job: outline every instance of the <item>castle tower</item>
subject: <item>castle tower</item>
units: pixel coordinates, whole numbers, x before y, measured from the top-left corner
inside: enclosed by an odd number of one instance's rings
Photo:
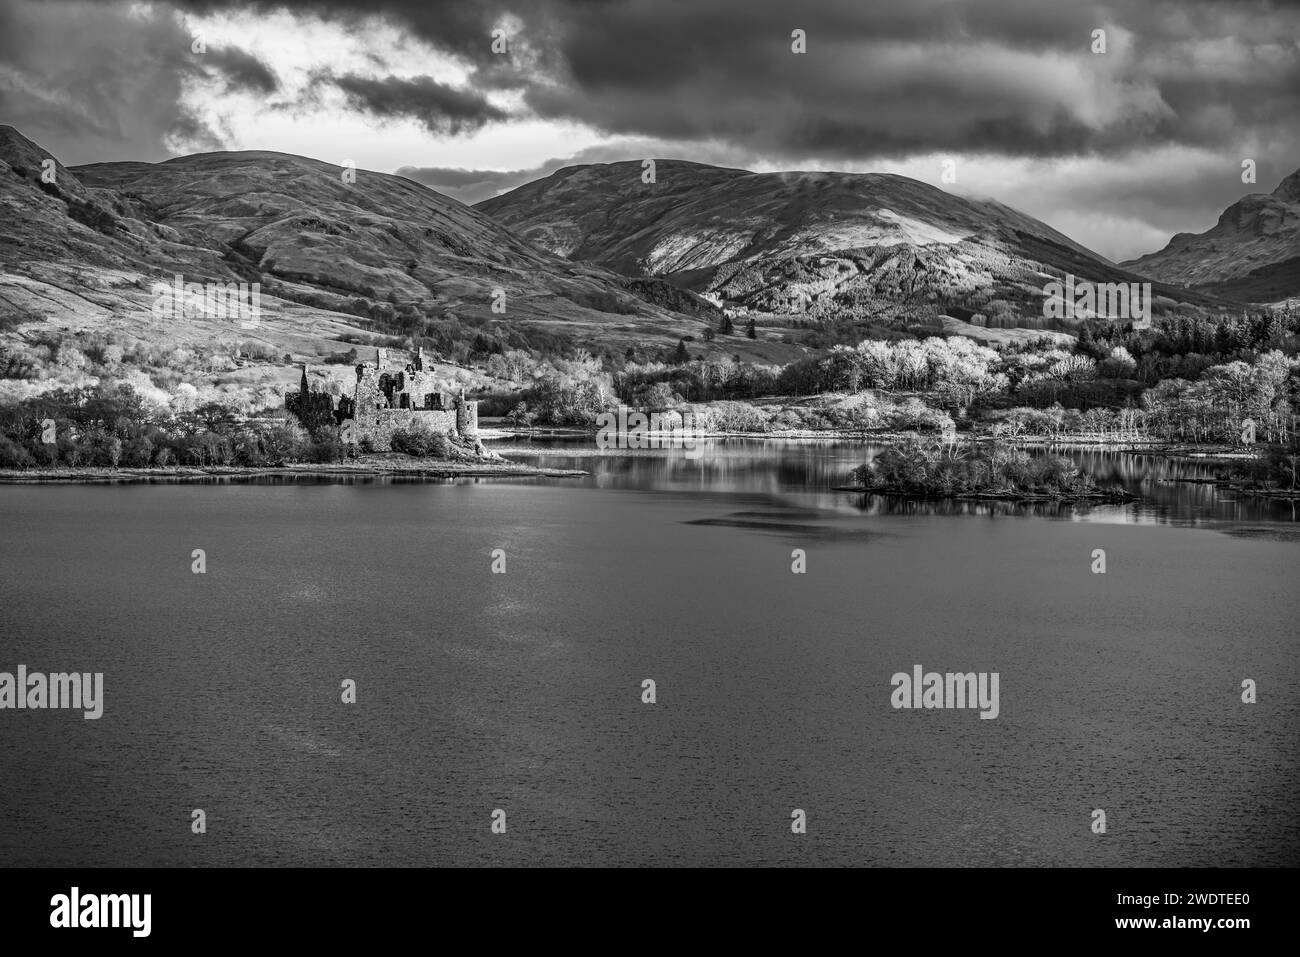
[[[478,420],[477,407],[477,401],[466,401],[462,385],[459,396],[455,401],[456,430],[459,435],[467,437],[473,437],[477,435],[477,424]]]
[[[382,372],[387,364],[387,349],[383,347],[377,347],[376,352],[376,364],[379,371]]]
[[[424,360],[424,350],[422,346],[418,346],[417,349],[417,353],[415,363],[415,369],[418,371],[423,371],[425,367]]]

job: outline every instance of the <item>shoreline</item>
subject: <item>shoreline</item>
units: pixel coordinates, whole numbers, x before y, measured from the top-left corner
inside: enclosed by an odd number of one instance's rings
[[[436,481],[459,478],[576,477],[590,474],[584,469],[541,468],[505,460],[435,460],[425,464],[421,458],[404,456],[400,462],[387,460],[391,452],[342,463],[298,463],[275,466],[166,466],[136,467],[68,466],[27,469],[0,469],[0,484],[119,484],[276,478],[390,477]],[[962,434],[959,438],[1026,448],[1088,448],[1190,461],[1229,463],[1257,457],[1260,450],[1216,444],[1172,445],[1153,441],[1150,445],[1135,445],[1132,440],[1115,443],[1076,438],[1049,441],[1040,437],[1011,439]],[[711,439],[741,438],[748,439],[859,441],[865,444],[893,444],[914,437],[915,433],[868,433],[837,430],[788,430],[770,433],[711,432],[700,437]],[[527,454],[539,450],[511,445],[511,439],[594,437],[596,433],[576,427],[526,430],[492,429],[488,440],[505,451]],[[837,485],[833,490],[928,498],[995,498],[1030,501],[1124,501],[1096,496],[1062,498],[1048,495],[1019,499],[1013,495],[979,493],[951,496]],[[1176,479],[1171,481],[1203,482],[1241,493],[1273,498],[1296,499],[1300,494],[1291,490],[1246,488],[1230,479]],[[629,454],[643,450],[574,447],[567,450],[561,444],[554,451],[608,455]],[[647,437],[671,438],[672,432],[646,433]]]
[[[1257,457],[1260,448],[1218,443],[1173,443],[1160,439],[1101,439],[1089,434],[1063,435],[1054,437],[1038,436],[998,437],[985,433],[958,432],[955,440],[993,443],[1020,448],[1088,448],[1175,458],[1239,460]],[[918,436],[942,439],[942,433],[907,431],[812,430],[802,429],[765,432],[742,432],[710,431],[698,433],[695,439],[723,439],[727,438],[857,440],[867,443],[890,444]],[[596,437],[598,431],[574,427],[547,427],[530,429],[497,428],[482,430],[485,442],[503,443],[525,439],[554,439]],[[681,432],[640,430],[636,434],[644,438],[668,439],[682,436]]]
[[[0,468],[0,484],[128,484],[161,481],[170,482],[255,479],[281,477],[309,478],[351,476],[369,478],[395,477],[434,480],[461,478],[520,477],[578,477],[589,473],[575,469],[546,469],[506,462],[487,462],[477,463],[440,461],[437,465],[391,464],[381,462],[302,464],[261,467],[237,466],[178,466],[134,468],[75,467],[21,470]]]

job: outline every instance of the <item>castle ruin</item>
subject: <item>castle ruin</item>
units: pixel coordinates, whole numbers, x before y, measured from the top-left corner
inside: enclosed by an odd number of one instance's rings
[[[305,363],[299,393],[286,393],[286,408],[305,421],[304,414],[323,399],[329,399],[332,414],[348,442],[362,443],[368,441],[375,451],[388,451],[394,432],[420,430],[464,439],[478,445],[478,402],[465,400],[463,387],[457,397],[438,388],[431,369],[427,369],[423,347],[418,349],[414,361],[397,370],[389,369],[388,349],[379,347],[374,362],[362,362],[356,366],[356,385],[353,397],[340,397],[336,407],[328,394],[308,392]]]

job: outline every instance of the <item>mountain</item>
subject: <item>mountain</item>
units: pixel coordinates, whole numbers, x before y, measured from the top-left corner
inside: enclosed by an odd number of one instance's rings
[[[1124,264],[1134,269],[1170,283],[1185,284],[1227,297],[1256,302],[1272,302],[1300,294],[1300,169],[1283,179],[1272,193],[1252,193],[1225,209],[1214,227],[1200,234],[1176,233],[1165,248]]]
[[[54,323],[67,330],[117,329],[139,337],[201,342],[228,335],[262,340],[276,350],[313,355],[325,340],[365,341],[364,332],[419,333],[426,321],[494,322],[510,334],[562,335],[579,345],[619,348],[648,341],[666,345],[703,330],[703,318],[719,316],[713,304],[659,281],[633,280],[594,264],[568,262],[526,241],[484,214],[406,178],[362,170],[346,183],[343,169],[317,160],[273,152],[223,152],[188,155],[159,163],[121,162],[66,168],[12,127],[0,126],[0,328],[27,321]],[[152,315],[152,285],[180,273],[186,282],[260,281],[266,323],[252,336],[219,319],[159,320]],[[377,309],[384,326],[372,324]]]
[[[848,315],[862,321],[901,314],[921,317],[947,315],[992,326],[1047,327],[1042,312],[1044,284],[1067,273],[1095,282],[1133,282],[1144,278],[1119,267],[1043,223],[998,202],[966,199],[900,175],[827,172],[756,173],[678,161],[656,160],[654,183],[643,182],[641,161],[570,167],[477,204],[476,208],[557,255],[600,264],[630,275],[664,277],[679,285],[754,310],[822,318]],[[1175,300],[1196,301],[1204,298],[1180,289],[1157,289]]]

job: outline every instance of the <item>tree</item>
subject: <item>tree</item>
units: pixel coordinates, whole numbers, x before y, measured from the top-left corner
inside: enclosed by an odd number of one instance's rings
[[[674,358],[675,364],[684,364],[690,361],[690,357],[684,339],[679,339],[679,341]]]
[[[757,339],[756,328],[756,321],[751,317],[746,332],[746,336],[750,339]]]
[[[1136,364],[1130,352],[1123,346],[1117,346],[1110,350],[1107,356],[1100,364],[1098,370],[1103,377],[1112,378],[1129,378],[1136,372]]]
[[[671,408],[678,400],[671,387],[666,382],[659,382],[650,387],[644,394],[641,404],[644,408],[653,411],[661,411]]]
[[[36,463],[35,459],[24,446],[12,440],[4,434],[0,432],[0,467],[7,468],[26,468]]]
[[[735,335],[734,324],[730,315],[724,314],[719,326],[719,333],[723,335]]]
[[[536,417],[536,413],[529,410],[526,402],[520,402],[506,416],[507,420],[518,427],[531,427]]]

